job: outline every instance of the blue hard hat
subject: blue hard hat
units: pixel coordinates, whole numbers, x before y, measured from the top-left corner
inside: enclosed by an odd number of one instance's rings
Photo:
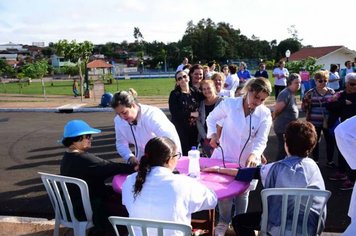
[[[64,127],[63,139],[64,138],[75,137],[88,134],[94,134],[101,133],[101,130],[90,127],[87,123],[82,120],[70,120]]]

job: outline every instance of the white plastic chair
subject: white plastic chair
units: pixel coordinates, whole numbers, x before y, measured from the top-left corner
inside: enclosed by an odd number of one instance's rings
[[[113,216],[109,216],[109,220],[113,226],[117,236],[119,235],[116,225],[123,225],[127,227],[130,236],[135,236],[135,230],[141,230],[141,234],[138,235],[148,236],[151,229],[157,229],[154,232],[154,236],[163,236],[166,229],[178,231],[182,232],[182,235],[187,236],[192,236],[192,227],[189,225],[167,221],[149,220],[145,219],[133,218]]]
[[[327,202],[332,192],[326,190],[322,190],[302,188],[269,188],[261,190],[262,204],[263,210],[261,222],[261,235],[267,235],[268,231],[268,214],[269,207],[275,207],[268,205],[268,198],[271,196],[281,196],[281,224],[277,231],[279,230],[279,235],[283,236],[288,235],[308,235],[308,219],[310,215],[311,211],[311,207],[313,203],[315,197],[321,205],[320,210],[316,211],[312,211],[319,215],[317,230],[317,235],[321,233],[322,230],[321,225],[322,216]],[[292,221],[291,230],[286,229],[287,224],[287,215],[288,206],[292,206],[289,204],[293,204],[293,216]],[[301,212],[303,216],[302,227],[302,232],[297,232],[298,218]],[[274,231],[273,235],[277,235]]]
[[[54,235],[57,236],[59,235],[59,228],[60,224],[64,225],[65,227],[72,228],[75,236],[81,236],[86,235],[86,230],[94,226],[92,219],[92,210],[89,195],[88,187],[85,181],[77,178],[38,172],[41,176],[42,181],[45,186],[47,192],[55,212],[55,222]],[[72,201],[68,191],[67,184],[73,184],[78,186],[80,190],[84,211],[85,211],[86,221],[78,221],[74,214]]]

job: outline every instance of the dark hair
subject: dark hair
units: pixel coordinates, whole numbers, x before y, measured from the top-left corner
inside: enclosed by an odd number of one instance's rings
[[[317,142],[317,136],[314,125],[311,122],[298,120],[297,121],[293,121],[288,124],[286,128],[285,137],[285,141],[288,148],[289,153],[294,156],[305,157],[309,155],[315,146]]]
[[[347,66],[348,63],[352,63],[350,62],[352,61],[349,60],[345,61],[344,65]]]
[[[137,94],[135,90],[131,88],[130,87],[129,91],[120,91],[114,94],[112,99],[111,106],[114,109],[120,105],[131,108],[134,103],[138,104],[136,98]]]
[[[221,72],[223,72],[224,68],[230,69],[228,68],[230,67],[226,64],[224,64],[221,68]]]
[[[140,193],[142,189],[146,179],[147,174],[151,171],[151,167],[158,166],[162,166],[167,163],[170,158],[175,154],[176,149],[176,145],[170,138],[166,137],[156,137],[149,140],[145,147],[145,155],[141,157],[139,167],[134,186],[134,196],[135,200]]]
[[[83,140],[83,136],[81,135],[82,136],[70,137],[69,137],[62,139],[62,144],[66,147],[70,147],[74,142],[78,142]]]
[[[296,73],[292,73],[287,77],[286,82],[287,80],[287,86],[291,85],[293,81],[297,79],[301,79],[300,75]]]
[[[229,70],[231,74],[235,74],[237,71],[237,66],[235,64],[231,64],[230,66],[229,64]]]
[[[214,65],[215,63],[214,59],[213,61],[209,61],[208,63],[208,67],[210,67]]]
[[[333,72],[333,74],[336,70],[337,72],[338,67],[339,66],[335,64],[331,64],[330,67],[330,72]]]
[[[182,69],[185,70],[186,69],[190,69],[190,68],[192,65],[188,63],[189,64],[184,65]]]
[[[203,70],[203,69],[202,65],[198,64],[194,64],[194,65],[190,67],[189,74],[190,78],[191,76],[194,72],[196,69],[200,69]]]

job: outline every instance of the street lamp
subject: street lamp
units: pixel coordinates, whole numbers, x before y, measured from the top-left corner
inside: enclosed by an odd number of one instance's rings
[[[289,60],[290,54],[291,56],[291,52],[288,48],[288,50],[286,50],[285,54],[286,58],[286,62],[290,61]]]

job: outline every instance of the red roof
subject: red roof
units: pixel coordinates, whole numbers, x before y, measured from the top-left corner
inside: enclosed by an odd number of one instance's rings
[[[108,63],[103,60],[95,60],[93,61],[92,61],[87,64],[87,68],[111,68],[112,66],[112,65]]]
[[[300,60],[305,59],[309,57],[319,58],[324,56],[337,50],[343,47],[344,46],[329,46],[325,47],[319,47],[303,48],[296,52],[292,54],[291,55],[289,58],[290,61]]]

